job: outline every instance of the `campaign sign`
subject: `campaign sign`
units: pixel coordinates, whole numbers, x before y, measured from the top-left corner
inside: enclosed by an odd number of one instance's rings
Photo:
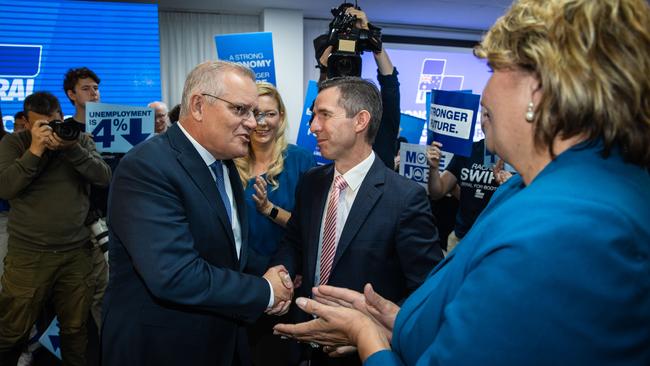
[[[225,61],[229,61],[243,65],[251,69],[255,73],[257,82],[267,82],[276,85],[276,81],[274,59],[272,37],[272,32],[258,32],[256,33],[230,34],[216,35],[215,40],[218,58]]]
[[[406,138],[409,143],[415,143],[419,142],[422,136],[422,132],[426,121],[424,119],[412,116],[407,114],[401,113],[400,116],[400,127],[399,136]]]
[[[98,151],[109,153],[126,153],[134,146],[152,136],[154,132],[154,125],[155,113],[152,108],[117,105],[101,103],[86,103],[86,132],[92,133]]]
[[[445,151],[468,157],[471,155],[474,132],[478,111],[480,96],[475,94],[437,90],[432,90],[431,95],[431,101],[428,115],[429,119],[428,130],[429,130],[428,143],[435,141],[441,142]]]
[[[56,316],[52,321],[48,327],[39,339],[39,341],[44,347],[58,358],[62,360],[61,353],[60,345],[59,326],[59,322]]]
[[[315,80],[310,80],[308,86],[303,107],[303,111],[298,134],[296,144],[312,152],[317,163],[321,165],[327,164],[331,162],[322,156],[318,147],[316,136],[310,132],[310,121],[312,117],[312,112],[311,107],[318,94],[318,84]]]
[[[423,186],[428,192],[428,185],[427,185],[429,173],[429,167],[426,155],[426,146],[417,144],[401,143],[400,148],[400,161],[399,174]]]

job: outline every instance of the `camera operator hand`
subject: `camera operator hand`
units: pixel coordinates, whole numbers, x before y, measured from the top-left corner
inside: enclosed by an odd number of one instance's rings
[[[63,150],[71,148],[74,145],[78,142],[78,139],[72,140],[66,140],[62,139],[54,132],[52,132],[50,142],[48,148],[52,150]]]
[[[394,67],[390,59],[386,53],[382,44],[381,51],[373,53],[377,65],[380,73],[383,75],[392,75]],[[351,7],[346,10],[347,14],[353,15],[357,17],[357,21],[355,23],[355,28],[369,30],[369,22],[366,13],[361,10]]]
[[[362,10],[356,9],[354,7],[350,7],[346,9],[346,13],[350,15],[356,16],[357,20],[355,23],[355,28],[368,30],[369,29],[368,24],[368,19],[366,15]]]
[[[46,149],[50,149],[50,143],[53,134],[52,130],[48,125],[48,121],[44,119],[39,119],[34,122],[30,130],[31,136],[31,144],[28,150],[33,154],[39,157],[44,153]]]

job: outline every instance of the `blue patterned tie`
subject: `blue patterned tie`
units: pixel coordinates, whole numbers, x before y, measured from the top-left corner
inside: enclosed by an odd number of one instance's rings
[[[223,170],[221,161],[218,160],[213,163],[210,166],[215,176],[217,188],[227,212],[228,218],[232,222],[232,218],[230,202],[227,195],[224,180]]]

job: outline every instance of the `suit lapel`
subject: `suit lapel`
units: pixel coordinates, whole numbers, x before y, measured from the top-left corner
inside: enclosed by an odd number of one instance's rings
[[[203,194],[216,215],[231,244],[232,253],[236,261],[235,243],[230,222],[227,215],[227,212],[220,197],[214,180],[207,166],[192,144],[187,138],[176,124],[168,129],[167,134],[172,148],[177,151],[177,159],[186,172],[189,177]]]
[[[384,183],[385,179],[385,174],[383,162],[376,156],[373,164],[364,179],[355,198],[354,202],[351,208],[344,226],[336,249],[336,253],[332,267],[333,271],[339,260],[358,232],[362,225],[366,220],[370,214],[372,209],[383,194],[381,187]]]
[[[311,193],[312,201],[311,210],[309,213],[309,218],[310,222],[308,236],[307,261],[307,271],[302,275],[308,276],[309,280],[306,284],[314,285],[314,276],[316,265],[322,220],[325,206],[329,189],[333,180],[334,168],[333,163],[320,171],[313,181],[313,186],[307,188]]]

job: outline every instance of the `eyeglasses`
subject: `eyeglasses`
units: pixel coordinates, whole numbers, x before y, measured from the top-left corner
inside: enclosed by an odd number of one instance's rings
[[[212,95],[208,93],[200,93],[205,96],[209,96],[229,104],[231,109],[236,116],[244,119],[248,119],[253,117],[257,124],[265,119],[265,113],[255,110],[251,107],[233,103],[229,101],[219,97]]]

